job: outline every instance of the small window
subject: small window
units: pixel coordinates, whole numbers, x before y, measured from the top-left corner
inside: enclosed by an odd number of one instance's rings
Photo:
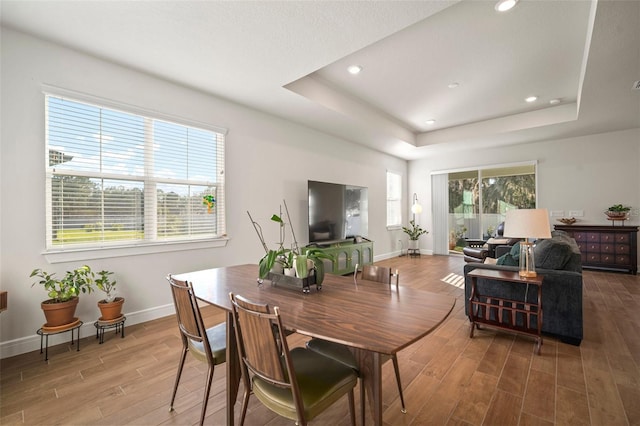
[[[155,118],[84,102],[46,94],[46,123],[47,249],[81,248],[94,249],[108,246],[137,245],[173,241],[186,241],[219,238],[225,234],[224,208],[224,133]]]
[[[400,227],[402,220],[402,175],[393,172],[387,171],[387,227]]]

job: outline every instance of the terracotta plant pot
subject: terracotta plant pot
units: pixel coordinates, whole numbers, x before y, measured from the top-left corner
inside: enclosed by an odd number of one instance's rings
[[[41,307],[45,316],[47,322],[46,322],[45,326],[50,327],[55,327],[65,325],[73,322],[76,309],[79,299],[78,297],[74,297],[64,302],[54,302],[52,298],[41,303]]]
[[[121,297],[116,297],[113,302],[107,302],[104,300],[99,301],[97,304],[101,312],[101,316],[98,320],[105,321],[112,320],[118,318],[122,315],[122,307],[124,303],[125,299]]]

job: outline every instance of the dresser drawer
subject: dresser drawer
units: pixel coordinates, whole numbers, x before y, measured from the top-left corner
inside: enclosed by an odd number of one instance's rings
[[[599,234],[600,242],[605,242],[612,243],[616,241],[616,234],[612,233],[601,233]]]
[[[625,255],[617,254],[615,256],[615,263],[619,265],[629,266],[631,264],[629,255]]]
[[[615,247],[615,253],[620,254],[630,254],[631,250],[630,246],[629,245],[621,244],[616,244]]]
[[[616,233],[614,237],[616,243],[629,244],[630,240],[630,235],[627,233]]]
[[[615,253],[616,249],[616,246],[610,243],[601,243],[600,246],[601,250],[600,248],[601,253]]]
[[[595,252],[599,253],[601,250],[601,244],[592,242],[589,242],[585,244],[586,246],[586,252],[590,253]]]
[[[586,236],[586,241],[591,242],[600,242],[600,233],[592,232],[588,232]]]

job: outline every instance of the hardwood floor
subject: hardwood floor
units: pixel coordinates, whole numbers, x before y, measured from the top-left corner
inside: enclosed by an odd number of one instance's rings
[[[392,363],[383,366],[384,423],[391,425],[441,425],[640,425],[640,277],[626,274],[584,271],[584,340],[579,348],[545,337],[541,356],[534,355],[534,339],[483,329],[469,339],[469,322],[464,314],[462,267],[464,263],[460,257],[422,256],[416,258],[400,257],[377,263],[399,268],[401,284],[456,296],[457,302],[451,315],[436,331],[398,354],[408,414],[401,414]],[[175,318],[167,317],[147,323],[127,326],[124,340],[109,331],[102,346],[93,336],[83,337],[80,352],[66,344],[50,348],[48,364],[37,351],[0,361],[0,424],[170,425],[192,425],[198,423],[205,378],[205,366],[188,357],[173,413],[168,410],[181,347]],[[207,413],[206,424],[221,425],[225,424],[225,368],[222,364],[215,372]],[[246,424],[275,426],[294,423],[274,415],[252,397]],[[318,425],[348,425],[347,402],[344,398],[311,423]],[[202,309],[206,322],[211,325],[223,320],[224,315],[212,306]],[[290,336],[292,345],[304,343],[304,337],[296,334]]]

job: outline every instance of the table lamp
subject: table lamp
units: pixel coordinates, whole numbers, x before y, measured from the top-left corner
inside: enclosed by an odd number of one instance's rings
[[[504,230],[504,236],[511,238],[525,238],[520,244],[519,275],[522,277],[536,277],[533,243],[528,239],[551,238],[549,218],[547,209],[515,209],[506,211]]]

